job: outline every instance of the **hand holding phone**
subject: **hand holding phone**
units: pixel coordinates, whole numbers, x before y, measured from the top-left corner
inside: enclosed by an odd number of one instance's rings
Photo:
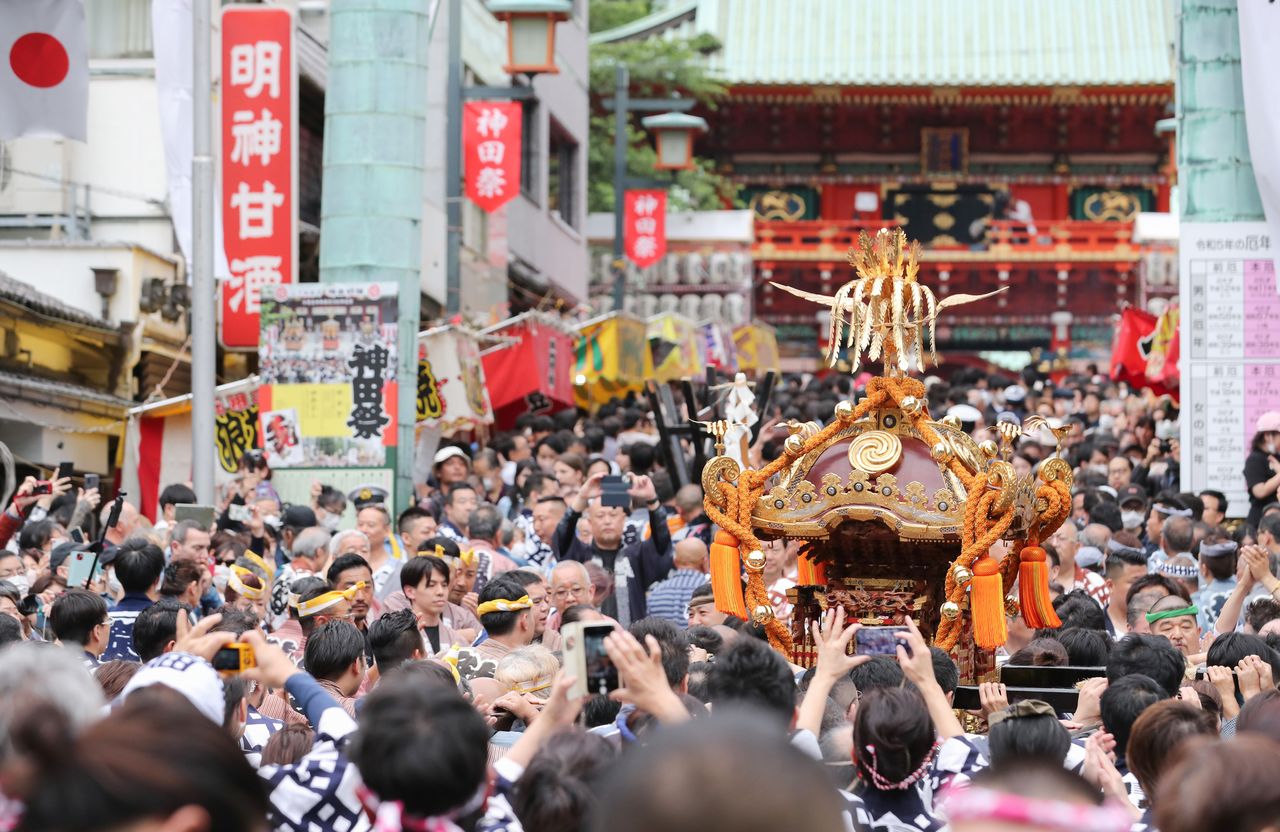
[[[897,637],[897,633],[908,631],[905,626],[863,626],[857,631],[855,639],[855,653],[859,655],[896,657],[898,645],[903,643]]]
[[[605,640],[615,629],[614,624],[606,622],[573,622],[562,627],[564,646],[565,667],[575,680],[570,696],[583,696],[593,694],[607,694],[619,687],[618,671],[605,647]]]
[[[77,551],[71,553],[67,561],[68,568],[67,575],[67,586],[88,588],[91,582],[99,578],[102,572],[102,565],[97,553],[90,551]]]

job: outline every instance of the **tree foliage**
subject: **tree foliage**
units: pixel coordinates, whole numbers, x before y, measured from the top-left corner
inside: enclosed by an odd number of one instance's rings
[[[631,97],[664,98],[676,95],[697,100],[704,108],[714,110],[717,98],[726,91],[707,71],[703,56],[720,48],[715,38],[706,34],[686,39],[658,38],[592,45],[590,59],[590,88],[593,106],[588,163],[588,206],[591,211],[613,211],[613,175],[614,115],[603,107],[603,100],[614,96],[618,63],[626,65],[630,78],[629,90]],[[667,173],[654,171],[656,152],[653,138],[640,126],[641,114],[632,114],[629,119],[627,164],[628,176],[658,180],[673,180],[668,192],[669,210],[715,210],[736,205],[737,186],[715,172],[712,160],[698,159],[695,170]],[[591,29],[601,31],[625,24],[650,12],[649,0],[592,0],[590,8]]]

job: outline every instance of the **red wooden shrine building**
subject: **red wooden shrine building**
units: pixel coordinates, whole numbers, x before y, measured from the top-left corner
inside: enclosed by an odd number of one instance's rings
[[[697,151],[742,186],[741,197],[755,212],[753,315],[776,326],[786,367],[812,366],[825,329],[812,305],[773,288],[770,279],[828,295],[853,275],[844,256],[860,230],[898,224],[926,246],[921,278],[944,293],[981,293],[1006,284],[1015,291],[949,313],[939,331],[940,346],[947,354],[1036,350],[1077,356],[1108,351],[1114,316],[1124,304],[1144,301],[1139,272],[1147,250],[1132,238],[1137,213],[1168,210],[1172,180],[1171,136],[1158,134],[1156,122],[1171,115],[1173,99],[1173,19],[1164,0],[690,0],[664,3],[649,17],[593,37],[593,42],[711,35],[720,46],[706,60],[729,90],[714,110],[700,112],[711,124]]]

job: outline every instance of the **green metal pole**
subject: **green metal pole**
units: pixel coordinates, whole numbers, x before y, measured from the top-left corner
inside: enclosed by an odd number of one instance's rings
[[[1178,118],[1177,155],[1181,217],[1183,221],[1218,222],[1264,220],[1264,214],[1253,171],[1247,137],[1242,86],[1237,0],[1181,0],[1178,25],[1177,114]]]
[[[331,0],[328,89],[326,94],[320,275],[322,282],[394,281],[399,285],[397,441],[395,490],[397,510],[411,499],[416,402],[417,352],[416,344],[421,304],[421,229],[423,197],[427,57],[430,34],[429,0]]]

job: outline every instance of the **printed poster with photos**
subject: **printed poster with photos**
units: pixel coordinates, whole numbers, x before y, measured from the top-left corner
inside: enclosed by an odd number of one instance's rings
[[[322,467],[376,467],[390,464],[386,450],[395,445],[396,369],[398,297],[396,283],[280,284],[263,293],[261,311],[260,376],[259,409],[261,442],[271,468]]]

